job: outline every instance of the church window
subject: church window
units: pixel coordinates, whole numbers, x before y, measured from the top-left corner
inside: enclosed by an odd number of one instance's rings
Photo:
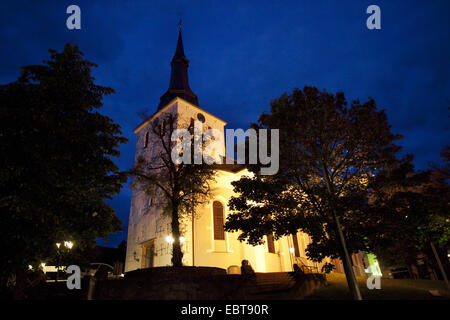
[[[144,142],[144,147],[145,149],[148,145],[149,136],[149,132],[147,132],[145,133]]]
[[[296,257],[300,257],[300,253],[299,248],[298,239],[296,234],[293,234],[292,237],[294,246],[295,254]]]
[[[275,253],[275,248],[273,236],[272,234],[268,234],[267,237],[267,242],[268,252],[273,253]]]
[[[206,120],[203,114],[199,113],[197,114],[197,118],[200,122],[205,123]]]
[[[214,233],[214,239],[217,240],[225,240],[224,227],[224,208],[222,203],[218,201],[214,201],[213,204],[213,213]]]
[[[153,204],[153,198],[151,197],[149,197],[147,202],[144,207],[144,214],[150,214],[151,212],[150,210]]]

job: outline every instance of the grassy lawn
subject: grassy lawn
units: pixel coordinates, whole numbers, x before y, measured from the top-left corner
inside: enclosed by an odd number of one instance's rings
[[[450,293],[446,288],[446,284],[442,281],[401,279],[381,279],[381,289],[377,289],[369,290],[366,285],[366,277],[357,277],[357,279],[363,299],[370,300],[402,300],[406,299],[431,300],[450,300]],[[323,288],[318,289],[311,295],[305,299],[334,300],[342,300],[351,299],[345,276],[344,274],[331,273],[327,275],[328,286]],[[427,290],[438,290],[442,297],[433,297]]]

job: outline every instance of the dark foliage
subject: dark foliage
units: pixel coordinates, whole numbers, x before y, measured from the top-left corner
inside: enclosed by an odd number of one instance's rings
[[[0,264],[3,283],[8,275],[25,269],[30,265],[37,265],[54,255],[56,248],[55,243],[70,240],[80,247],[94,244],[96,239],[121,229],[121,222],[115,215],[115,211],[103,201],[118,193],[126,179],[111,158],[119,156],[118,145],[128,141],[121,134],[120,126],[97,111],[102,105],[102,97],[115,92],[111,88],[95,85],[90,69],[96,65],[84,59],[77,46],[67,44],[61,54],[50,49],[50,59],[43,64],[24,67],[18,80],[0,87],[0,241],[2,245]]]

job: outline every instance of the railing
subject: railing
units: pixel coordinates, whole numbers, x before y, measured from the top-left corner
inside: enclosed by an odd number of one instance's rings
[[[311,265],[307,265],[308,262],[303,258],[301,257],[296,257],[294,258],[294,262],[305,274],[308,273],[318,273],[319,271],[317,266]]]

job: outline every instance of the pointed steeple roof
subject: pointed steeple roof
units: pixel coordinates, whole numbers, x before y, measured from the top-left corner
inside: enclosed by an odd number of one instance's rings
[[[161,96],[159,105],[157,110],[159,110],[176,97],[179,97],[197,106],[198,106],[198,97],[194,94],[190,88],[188,78],[188,72],[189,60],[185,57],[180,24],[180,28],[179,32],[177,45],[176,49],[175,54],[171,62],[171,75],[169,87],[167,91]]]
[[[175,54],[173,59],[178,58],[185,58],[183,43],[182,38],[181,29],[180,27],[178,38],[176,50]]]

